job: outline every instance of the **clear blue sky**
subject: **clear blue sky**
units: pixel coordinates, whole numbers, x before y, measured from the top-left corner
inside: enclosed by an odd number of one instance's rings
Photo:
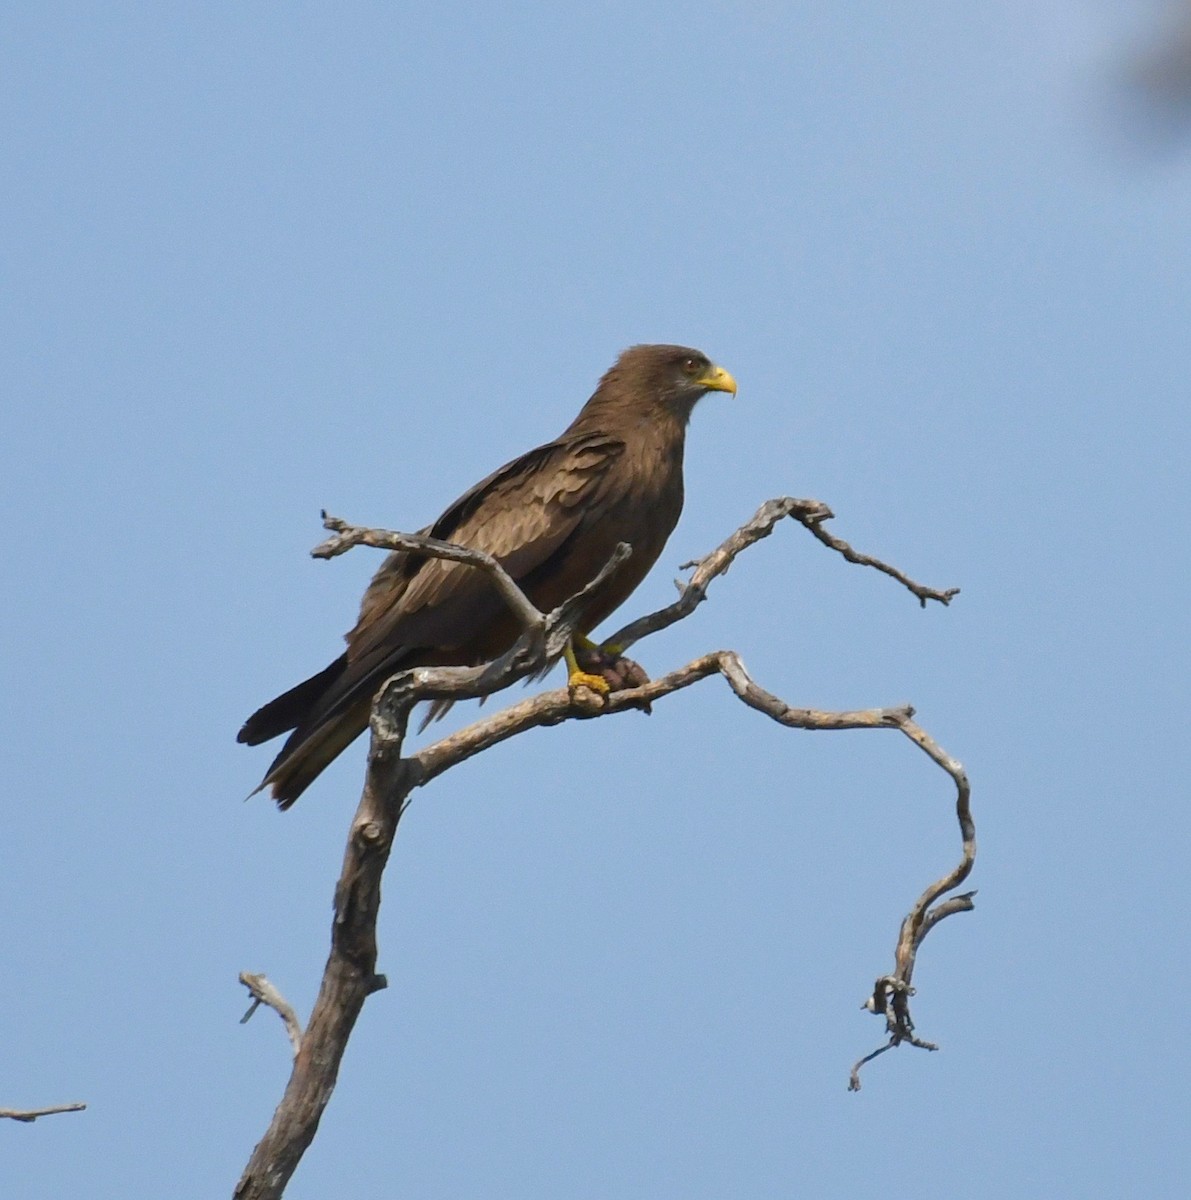
[[[935,1197],[1182,1197],[1188,1177],[1188,615],[1191,154],[1119,118],[1109,83],[1146,31],[1103,4],[756,4],[10,4],[3,21],[3,391],[0,470],[8,549],[4,571],[1,1107],[87,1100],[88,1113],[0,1127],[0,1191],[15,1200],[228,1195],[288,1076],[288,1046],[272,1013],[241,1027],[240,969],[265,971],[306,1015],[325,960],[332,890],[362,773],[363,746],[343,756],[289,815],[244,797],[270,757],[233,742],[248,711],[335,656],[377,555],[312,562],[320,507],[361,522],[417,529],[488,469],[560,431],[621,347],[661,339],[696,344],[736,374],[740,397],[708,397],[692,421],[684,520],[626,617],[668,601],[678,564],[709,549],[768,497],[788,493],[831,503],[841,536],[962,597],[926,611],[888,580],[845,564],[792,526],[749,553],[694,618],[638,648],[655,675],[713,647],[735,646],[760,681],[796,704],[851,707],[913,701],[923,722],[971,771],[980,839],[978,911],[941,926],[922,951],[916,1017],[941,1054],[900,1051],[870,1066],[861,1095],[844,1091],[849,1063],[881,1040],[879,1022],[858,1010],[908,904],[956,855],[950,783],[894,733],[810,735],[772,727],[712,681],[637,716],[537,732],[467,764],[415,798],[387,873],[379,963],[392,985],[367,1003],[321,1131],[292,1185],[291,1196],[585,1198],[853,1197],[882,1189]]]

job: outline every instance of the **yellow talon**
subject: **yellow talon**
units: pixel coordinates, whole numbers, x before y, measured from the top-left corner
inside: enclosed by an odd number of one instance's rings
[[[577,688],[585,687],[602,696],[608,695],[610,691],[609,684],[603,677],[583,671],[577,661],[573,643],[568,643],[564,655],[568,671],[567,686],[572,695]],[[577,639],[583,649],[595,648],[593,643],[584,638]]]

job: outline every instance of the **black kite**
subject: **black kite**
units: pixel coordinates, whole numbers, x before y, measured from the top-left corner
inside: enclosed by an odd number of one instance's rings
[[[625,350],[564,434],[505,465],[464,494],[425,533],[440,539],[484,550],[496,557],[541,611],[550,611],[592,581],[621,541],[631,544],[633,554],[592,597],[577,632],[584,636],[625,601],[654,564],[678,519],[683,503],[683,455],[686,426],[695,403],[710,390],[736,392],[733,377],[695,350],[672,345],[642,345]],[[348,650],[325,669],[262,707],[244,723],[237,740],[253,746],[293,730],[262,782],[283,809],[289,807],[331,761],[366,729],[375,692],[395,673],[418,666],[475,665],[495,659],[512,645],[520,630],[486,575],[473,567],[396,551],[380,567],[365,593],[356,627],[346,636]],[[567,655],[572,679],[578,670],[572,654]]]

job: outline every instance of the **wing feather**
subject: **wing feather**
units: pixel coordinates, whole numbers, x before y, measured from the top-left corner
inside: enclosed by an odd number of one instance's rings
[[[490,552],[518,582],[549,567],[550,558],[563,548],[586,518],[598,512],[602,488],[625,448],[622,440],[590,433],[549,443],[507,464],[464,494],[424,534]],[[481,636],[490,623],[500,618],[504,604],[483,573],[468,566],[401,551],[389,554],[366,590],[357,624],[347,636],[347,666],[304,723],[303,730],[319,726],[345,710],[418,651],[429,649],[446,655]]]
[[[464,495],[428,530],[432,536],[482,550],[495,557],[519,581],[542,566],[572,534],[593,502],[597,501],[600,485],[625,448],[622,441],[602,435],[588,435],[547,444],[503,467]],[[359,623],[347,637],[349,662],[370,658],[379,648],[450,647],[462,644],[502,603],[483,574],[469,566],[405,554],[399,562],[393,555],[382,567],[366,595]]]

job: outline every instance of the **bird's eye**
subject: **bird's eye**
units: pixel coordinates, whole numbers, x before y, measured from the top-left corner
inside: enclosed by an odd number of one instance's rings
[[[682,367],[689,374],[694,374],[697,370],[699,365],[696,359],[692,357],[688,357],[683,360]]]

